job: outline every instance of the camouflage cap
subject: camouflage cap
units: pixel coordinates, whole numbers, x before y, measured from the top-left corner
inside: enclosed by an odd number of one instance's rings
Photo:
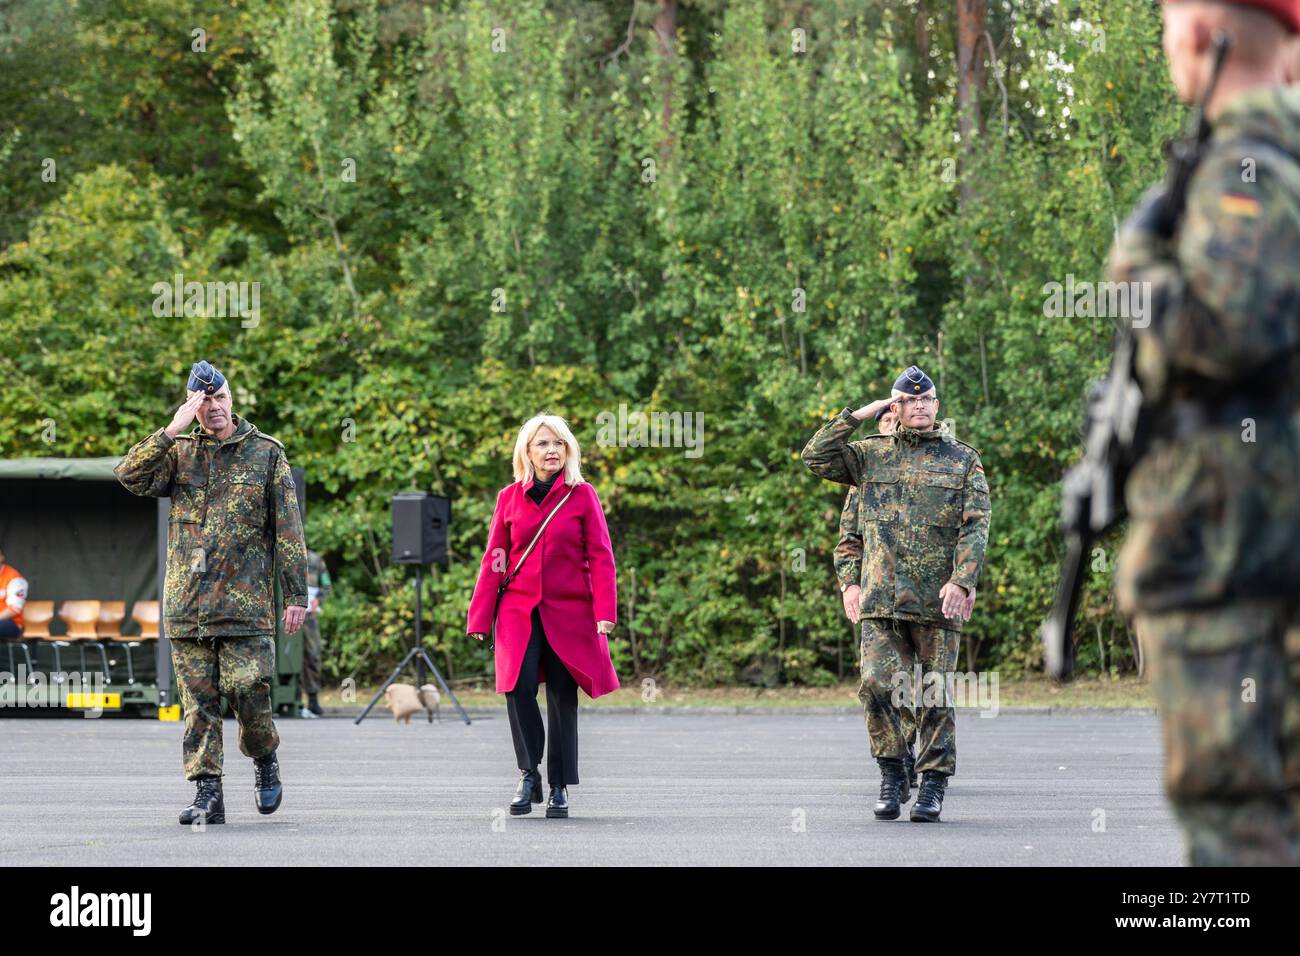
[[[206,360],[201,360],[192,366],[187,385],[188,390],[193,391],[201,390],[206,394],[214,394],[225,384],[226,380],[222,374]]]

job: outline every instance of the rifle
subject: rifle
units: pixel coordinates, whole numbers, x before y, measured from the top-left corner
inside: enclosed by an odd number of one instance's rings
[[[1133,466],[1144,451],[1150,429],[1150,409],[1145,406],[1135,371],[1136,343],[1130,321],[1119,322],[1110,369],[1106,377],[1090,385],[1086,406],[1084,458],[1068,470],[1063,480],[1062,527],[1066,540],[1066,555],[1051,612],[1041,627],[1046,671],[1054,679],[1069,680],[1073,672],[1073,628],[1088,555],[1094,541],[1125,517],[1122,492]],[[1204,154],[1211,130],[1206,112],[1231,43],[1222,32],[1216,38],[1212,73],[1197,107],[1193,136],[1170,145],[1167,155],[1169,165],[1166,186],[1155,216],[1159,234],[1171,238],[1185,209],[1188,185]]]

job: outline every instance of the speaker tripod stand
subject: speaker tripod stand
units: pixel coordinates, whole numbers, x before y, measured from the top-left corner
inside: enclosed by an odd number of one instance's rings
[[[435,664],[422,645],[421,618],[422,565],[416,564],[415,599],[415,644],[385,682],[377,691],[367,706],[353,723],[359,725],[385,692],[396,680],[406,667],[414,661],[416,668],[416,690],[424,684],[424,668],[426,664],[433,673],[443,691],[452,701],[467,725],[471,723],[470,718],[446,682]],[[428,720],[432,721],[431,711]]]

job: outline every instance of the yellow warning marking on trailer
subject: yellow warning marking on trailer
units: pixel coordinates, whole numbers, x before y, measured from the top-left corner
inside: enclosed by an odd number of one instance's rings
[[[173,705],[171,706],[158,708],[158,719],[161,721],[179,721],[181,718],[181,710],[180,705]]]
[[[121,693],[68,692],[65,701],[65,706],[71,709],[121,709]]]

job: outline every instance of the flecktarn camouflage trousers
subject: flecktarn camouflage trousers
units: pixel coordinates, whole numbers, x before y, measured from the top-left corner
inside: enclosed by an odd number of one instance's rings
[[[238,721],[240,751],[247,757],[260,757],[275,751],[280,742],[273,720],[271,690],[275,661],[274,638],[269,636],[256,637],[219,637],[213,640],[173,640],[171,656],[185,714],[183,746],[184,771],[187,779],[221,775],[223,760],[223,724],[221,714],[221,698],[228,700]]]
[[[955,710],[941,691],[936,700],[933,685],[924,675],[951,673],[957,664],[959,632],[934,625],[887,618],[863,618],[861,628],[861,681],[859,691],[874,758],[903,758],[914,734],[920,733],[915,768],[918,773],[930,770],[952,776],[956,769]],[[917,664],[923,674],[920,684],[916,680]],[[947,688],[940,677],[940,688]]]
[[[1166,792],[1183,827],[1191,865],[1300,865],[1300,613],[1295,602],[1241,602],[1223,607],[1136,615],[1134,624],[1148,658],[1164,737]]]

